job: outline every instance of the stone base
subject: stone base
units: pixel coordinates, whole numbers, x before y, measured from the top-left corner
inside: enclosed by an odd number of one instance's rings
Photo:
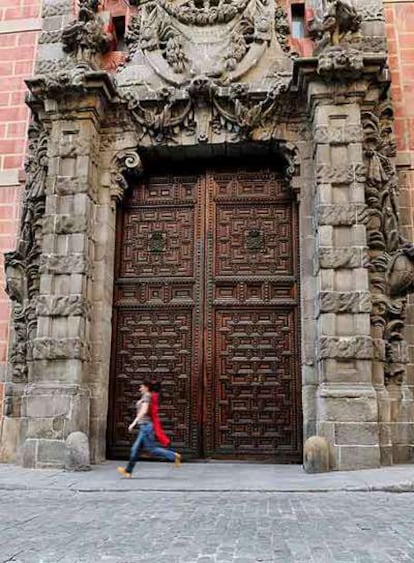
[[[378,468],[381,466],[380,459],[380,449],[378,445],[370,446],[358,446],[355,445],[351,446],[333,446],[333,452],[335,459],[335,469],[339,471],[353,470],[370,469]]]
[[[24,428],[24,422],[21,418],[13,417],[4,417],[0,424],[0,462],[5,463],[14,463],[19,462],[19,451],[21,443],[21,438]]]
[[[29,439],[31,438],[25,440],[22,449],[22,463],[23,467],[28,468],[40,469],[51,468],[62,469],[65,465],[66,449],[65,442],[61,440],[35,439]]]

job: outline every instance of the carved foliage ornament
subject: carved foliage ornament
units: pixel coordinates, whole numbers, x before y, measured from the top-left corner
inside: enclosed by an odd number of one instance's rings
[[[268,91],[262,95],[261,99],[253,99],[246,85],[240,84],[235,84],[224,90],[206,76],[199,76],[192,80],[184,96],[178,96],[173,89],[162,88],[158,93],[158,101],[145,104],[141,102],[133,89],[126,90],[123,96],[132,115],[141,128],[141,139],[146,136],[157,143],[176,142],[176,137],[179,132],[183,132],[188,135],[196,135],[197,125],[194,117],[196,108],[201,104],[210,110],[210,119],[209,126],[213,132],[219,135],[224,132],[229,132],[233,134],[233,141],[250,139],[255,131],[271,120],[284,105],[283,94],[287,93],[290,77],[283,76],[276,77]],[[200,142],[208,138],[208,130],[198,135]]]
[[[376,335],[381,335],[383,346],[377,346],[379,358],[384,362],[385,381],[401,383],[404,375],[407,358],[406,344],[403,337],[406,301],[407,295],[414,291],[414,245],[403,238],[400,232],[398,212],[398,180],[393,159],[396,149],[392,126],[393,114],[390,103],[386,102],[376,108],[375,112],[363,113],[364,147],[367,171],[366,194],[366,201],[368,205],[368,221],[367,225],[369,254],[369,270],[371,290],[373,295],[373,311],[371,315],[371,321],[376,330]]]
[[[5,254],[6,290],[12,302],[12,315],[13,337],[10,349],[10,361],[13,378],[18,381],[25,381],[27,377],[28,363],[31,359],[31,349],[37,326],[36,309],[36,301],[39,291],[39,263],[41,251],[42,224],[45,208],[45,184],[48,167],[47,147],[48,141],[47,133],[39,122],[33,121],[29,129],[29,141],[28,154],[25,166],[26,176],[26,181],[18,244],[16,250]]]

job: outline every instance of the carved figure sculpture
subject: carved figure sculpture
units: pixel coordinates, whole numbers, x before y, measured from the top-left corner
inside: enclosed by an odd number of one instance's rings
[[[62,30],[62,36],[63,50],[74,58],[76,62],[88,63],[94,66],[96,54],[105,54],[109,50],[112,39],[112,35],[104,31],[104,26],[102,21],[97,14],[100,0],[79,0],[79,9],[78,18]]]

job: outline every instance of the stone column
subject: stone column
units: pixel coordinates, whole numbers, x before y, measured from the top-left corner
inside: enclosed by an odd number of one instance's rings
[[[366,215],[362,145],[363,138],[360,107],[355,101],[348,103],[332,103],[332,86],[311,82],[309,89],[310,99],[313,104],[312,118],[314,141],[315,181],[315,206],[314,210],[316,235],[315,272],[317,279],[317,352],[319,383],[317,398],[317,434],[326,437],[330,443],[332,467],[339,470],[378,466],[380,462],[378,438],[378,415],[376,394],[372,382],[373,343],[370,333],[370,315],[371,305],[366,257],[367,250]]]
[[[24,467],[59,467],[65,465],[66,449],[65,440],[76,431],[89,437],[90,423],[90,390],[88,381],[91,356],[91,290],[94,273],[95,246],[93,227],[96,220],[96,203],[98,187],[98,155],[100,126],[111,91],[111,86],[106,73],[85,74],[83,93],[51,99],[46,96],[40,117],[49,123],[49,163],[46,181],[46,200],[40,262],[40,285],[37,303],[37,331],[33,343],[33,358],[25,391],[22,400],[22,416],[27,418],[27,431],[22,450]],[[32,80],[31,89],[37,95],[37,82]]]

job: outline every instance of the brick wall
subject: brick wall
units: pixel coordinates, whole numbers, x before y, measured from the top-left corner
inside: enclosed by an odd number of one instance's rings
[[[394,0],[384,3],[389,53],[389,63],[391,71],[392,85],[392,93],[395,115],[395,129],[398,151],[397,161],[398,165],[400,185],[400,218],[403,229],[403,233],[409,240],[414,241],[414,0]],[[407,322],[406,337],[410,344],[409,349],[410,359],[408,384],[414,387],[414,299],[412,295],[407,313]]]
[[[29,113],[24,103],[26,87],[23,80],[33,74],[37,47],[37,40],[41,25],[41,0],[0,0],[0,421],[3,407],[5,364],[6,365],[10,310],[9,301],[4,289],[3,253],[15,248],[20,209],[21,189],[18,178],[22,176]]]

